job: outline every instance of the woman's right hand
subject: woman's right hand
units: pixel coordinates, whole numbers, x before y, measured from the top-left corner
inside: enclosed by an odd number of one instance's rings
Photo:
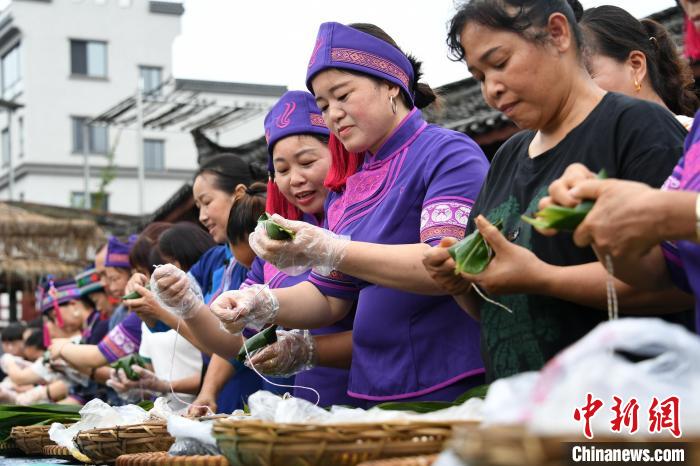
[[[256,284],[239,290],[228,291],[221,294],[210,306],[211,311],[221,322],[222,327],[232,334],[239,334],[246,326],[258,330],[268,323],[272,323],[277,315],[279,308],[279,302],[267,285]]]
[[[197,417],[211,415],[216,413],[217,409],[217,405],[216,398],[213,394],[205,393],[200,393],[190,406],[188,410],[188,415]]]
[[[457,243],[457,239],[449,237],[443,237],[438,245],[429,249],[424,253],[423,264],[433,280],[447,293],[454,296],[463,294],[469,291],[472,283],[464,279],[461,275],[455,274],[455,268],[456,264],[448,252],[448,248]]]
[[[197,283],[193,280],[183,271],[171,264],[167,264],[156,267],[151,277],[151,290],[163,308],[184,319],[192,318],[203,303],[203,299],[201,291]]]

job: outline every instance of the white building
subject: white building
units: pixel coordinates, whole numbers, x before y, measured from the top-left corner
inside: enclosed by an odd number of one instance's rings
[[[0,153],[0,198],[65,206],[84,207],[83,146],[88,146],[90,173],[90,192],[98,191],[111,148],[116,178],[105,187],[107,211],[135,214],[152,212],[173,194],[194,173],[197,158],[193,141],[187,130],[170,126],[167,131],[145,130],[143,134],[145,189],[143,212],[139,212],[138,166],[140,138],[135,123],[125,128],[92,127],[83,138],[84,123],[136,93],[140,79],[146,91],[156,87],[171,74],[173,40],[180,33],[181,3],[143,0],[14,0],[0,14]],[[223,145],[237,145],[263,135],[262,122],[265,112],[286,89],[280,86],[177,80],[181,95],[204,97],[221,108],[230,105],[252,106],[259,109],[242,124],[219,136]],[[16,103],[22,107],[10,110]]]

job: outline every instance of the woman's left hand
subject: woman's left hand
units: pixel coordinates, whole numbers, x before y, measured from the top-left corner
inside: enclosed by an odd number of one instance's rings
[[[292,221],[275,214],[270,220],[294,233],[294,238],[289,240],[274,240],[269,237],[263,225],[259,224],[253,233],[249,234],[249,243],[256,255],[273,264],[278,268],[291,275],[298,275],[311,268],[317,270],[320,274],[327,275],[338,267],[344,256],[350,241],[325,229],[300,221]]]
[[[145,287],[138,284],[132,284],[132,291],[136,291],[141,296],[140,298],[125,300],[123,302],[127,309],[134,312],[143,320],[153,322],[163,318],[167,312],[166,310],[161,307],[153,293]]]
[[[122,369],[116,370],[112,370],[108,385],[119,392],[125,392],[132,389],[141,389],[161,393],[168,391],[168,383],[158,378],[153,372],[138,365],[132,365],[131,367],[134,372],[139,375],[139,380],[130,380]]]
[[[70,339],[66,338],[53,338],[51,344],[48,349],[50,356],[52,360],[60,358],[60,353],[63,347],[67,344],[71,344]]]
[[[532,252],[521,246],[512,243],[492,224],[483,215],[476,218],[476,225],[484,239],[492,249],[494,256],[487,268],[481,274],[473,275],[465,273],[461,274],[464,279],[474,283],[481,289],[489,294],[496,295],[522,293],[540,293],[552,266],[542,261]]]

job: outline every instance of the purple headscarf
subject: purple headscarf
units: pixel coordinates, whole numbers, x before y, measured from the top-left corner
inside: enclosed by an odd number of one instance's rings
[[[410,100],[409,105],[413,106],[414,94],[412,87],[414,79],[413,68],[409,60],[400,50],[383,40],[361,31],[335,22],[328,22],[321,24],[314,49],[309,62],[306,78],[307,88],[313,93],[311,82],[315,75],[326,69],[335,68],[350,70],[359,72],[380,78],[400,86]]]
[[[129,253],[137,238],[137,235],[131,235],[125,243],[120,241],[117,237],[110,237],[108,241],[106,258],[105,263],[105,267],[113,267],[130,269],[131,267],[129,260]]]

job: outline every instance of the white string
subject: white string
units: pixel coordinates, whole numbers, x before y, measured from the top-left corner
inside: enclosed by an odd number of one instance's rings
[[[252,361],[251,356],[245,341],[244,340],[243,344],[250,367],[256,374],[269,384],[277,387],[284,388],[290,388],[292,389],[299,388],[311,391],[316,395],[317,399],[314,404],[318,406],[320,402],[320,393],[316,390],[314,388],[301,385],[294,385],[280,384],[273,382],[268,379],[257,370],[254,365]],[[264,290],[269,288],[269,283],[265,283],[263,287],[254,295],[253,300]],[[238,318],[240,314],[242,309],[239,309],[236,315],[233,319],[234,321]],[[243,337],[241,332],[242,339]]]
[[[612,259],[610,255],[606,253],[605,258],[605,264],[608,276],[606,282],[608,316],[609,320],[615,320],[619,318],[618,302],[614,279],[614,272]]]
[[[201,405],[196,405],[192,403],[189,403],[178,396],[174,390],[172,382],[173,377],[173,373],[175,354],[180,325],[182,319],[178,317],[176,329],[171,360],[171,365],[169,373],[169,378],[168,382],[171,394],[178,401],[183,404],[187,406],[189,412],[189,407],[202,408],[206,408],[207,412],[206,416],[207,415],[214,415],[214,413],[209,406]]]
[[[511,309],[504,305],[498,302],[487,297],[479,288],[473,281],[471,284],[472,287],[483,300],[499,307],[503,309],[512,314],[513,312]]]

